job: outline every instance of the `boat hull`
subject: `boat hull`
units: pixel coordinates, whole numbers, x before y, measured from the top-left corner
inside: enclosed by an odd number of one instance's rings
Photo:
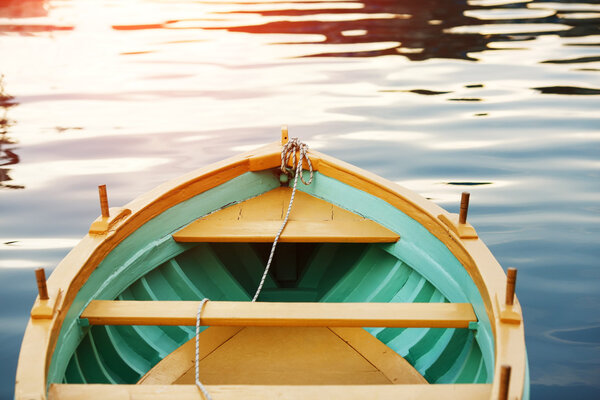
[[[445,211],[404,189],[326,156],[314,152],[315,180],[310,186],[300,186],[298,190],[375,222],[397,234],[401,239],[394,243],[281,243],[273,269],[259,301],[361,302],[446,302],[471,304],[479,322],[468,328],[365,328],[371,335],[403,357],[430,383],[493,383],[496,391],[499,362],[509,361],[515,366],[511,392],[520,398],[524,394],[526,365],[521,323],[502,322],[502,313],[507,311],[496,299],[504,294],[503,284],[493,284],[504,280],[502,269],[477,237],[464,238]],[[224,243],[181,243],[172,238],[176,232],[200,218],[278,189],[282,184],[274,171],[278,154],[276,148],[267,148],[258,152],[228,161],[170,184],[126,206],[132,213],[119,221],[104,235],[89,235],[61,264],[49,282],[62,291],[60,312],[53,314],[47,331],[52,333],[45,342],[46,368],[41,384],[64,383],[136,383],[158,363],[193,337],[194,329],[186,326],[88,326],[79,317],[91,300],[196,300],[200,299],[246,301],[252,297],[268,253],[268,244],[254,242]],[[16,398],[26,389],[35,387],[35,380],[19,380],[19,376],[27,377],[21,366],[29,361],[27,351],[21,352]],[[32,320],[23,344],[29,343],[37,321]],[[512,312],[521,315],[517,302]],[[509,342],[513,351],[505,350]]]

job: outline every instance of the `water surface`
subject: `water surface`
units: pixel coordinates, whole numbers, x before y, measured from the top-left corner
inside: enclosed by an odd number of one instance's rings
[[[502,265],[519,267],[518,294],[524,309],[533,399],[600,398],[600,97],[600,1],[424,0],[305,1],[77,0],[0,0],[0,318],[0,398],[11,398],[18,350],[35,292],[33,269],[42,266],[52,270],[99,214],[96,185],[108,184],[111,205],[120,206],[164,181],[239,152],[276,140],[282,123],[312,147],[359,166],[423,194],[451,212],[457,212],[460,191],[472,192],[469,218]]]

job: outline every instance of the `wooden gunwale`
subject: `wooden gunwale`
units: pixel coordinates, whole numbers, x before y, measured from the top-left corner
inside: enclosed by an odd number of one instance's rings
[[[190,173],[160,186],[126,205],[133,212],[104,236],[86,236],[62,261],[48,280],[49,293],[53,293],[59,289],[63,292],[54,315],[51,319],[30,320],[25,333],[18,364],[15,394],[15,399],[36,398],[45,398],[47,373],[59,332],[67,312],[80,288],[107,254],[133,232],[147,222],[167,209],[232,179],[244,173],[277,167],[280,162],[280,145],[276,143],[248,153],[234,157]],[[448,214],[443,209],[400,186],[358,168],[311,150],[310,154],[314,169],[325,175],[384,200],[420,223],[455,255],[474,281],[482,296],[495,338],[495,364],[492,397],[496,397],[499,391],[500,365],[505,364],[513,366],[509,398],[521,398],[523,392],[526,366],[523,323],[507,324],[500,320],[501,306],[495,299],[504,297],[505,273],[480,239],[461,239],[436,217],[441,214]],[[513,311],[521,316],[520,302],[515,298]]]
[[[303,399],[358,400],[373,398],[376,393],[379,400],[394,400],[398,399],[415,400],[429,399],[466,400],[473,400],[491,397],[491,384],[439,384],[433,385],[421,384],[391,385],[340,385],[336,386],[318,385],[313,386],[305,385],[278,386],[274,385],[207,385],[207,389],[214,400],[233,400],[241,397],[249,399],[283,399],[296,400]],[[174,398],[184,400],[204,400],[196,385],[114,385],[92,384],[53,384],[50,389],[49,400],[73,400],[85,398],[91,400],[103,400],[107,399],[124,400],[135,398],[148,398],[169,400]]]

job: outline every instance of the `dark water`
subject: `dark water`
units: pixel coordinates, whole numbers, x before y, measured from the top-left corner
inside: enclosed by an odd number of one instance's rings
[[[43,266],[51,270],[86,231],[98,212],[96,185],[107,183],[111,205],[122,205],[167,179],[258,145],[277,140],[281,123],[311,146],[404,185],[456,213],[460,191],[472,192],[469,218],[503,266],[519,267],[518,295],[524,307],[533,399],[598,399],[600,393],[600,1],[561,2],[484,0],[291,1],[0,0],[0,244],[0,398],[11,398],[18,350],[35,292],[33,268]]]

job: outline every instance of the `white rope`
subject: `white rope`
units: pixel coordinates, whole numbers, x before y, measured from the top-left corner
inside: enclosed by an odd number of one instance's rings
[[[196,321],[195,354],[195,383],[202,393],[203,397],[207,400],[213,400],[203,384],[199,381],[199,334],[201,318],[201,313],[205,305],[209,300],[208,298],[204,298],[199,305],[197,313]]]
[[[293,189],[287,211],[283,222],[274,240],[270,253],[269,258],[262,277],[256,292],[251,302],[256,301],[263,287],[266,278],[270,269],[276,246],[279,240],[281,234],[287,223],[294,199],[297,186],[298,176],[304,185],[310,185],[313,179],[313,171],[311,162],[307,154],[308,150],[308,146],[304,143],[300,142],[298,138],[291,138],[283,147],[281,155],[281,168],[282,172],[287,174],[286,166],[289,161],[293,157],[292,167],[295,171]],[[302,167],[304,158],[309,166],[310,178],[307,183],[302,176]],[[300,153],[298,157],[296,155],[297,151]]]
[[[283,147],[281,155],[281,169],[283,173],[288,174],[286,167],[291,158],[292,160],[292,170],[295,169],[294,182],[289,205],[283,222],[274,240],[266,267],[256,292],[251,302],[256,301],[263,287],[266,278],[270,269],[276,246],[279,240],[280,236],[288,221],[294,199],[297,186],[298,176],[304,185],[311,185],[313,178],[313,170],[311,162],[308,156],[308,147],[305,143],[300,142],[298,138],[291,138]],[[199,381],[199,337],[201,322],[201,314],[205,305],[210,299],[204,298],[199,305],[197,312],[196,323],[195,352],[195,384],[202,393],[205,400],[213,400],[203,384]],[[303,160],[306,160],[309,167],[310,174],[310,178],[307,183],[302,176],[302,170]],[[296,153],[299,153],[298,157]]]

